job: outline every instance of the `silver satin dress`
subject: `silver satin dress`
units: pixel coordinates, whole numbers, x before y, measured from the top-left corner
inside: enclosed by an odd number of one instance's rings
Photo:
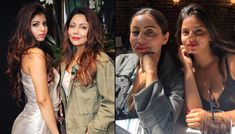
[[[18,116],[15,120],[12,129],[12,134],[50,134],[50,131],[46,125],[41,114],[39,107],[37,104],[36,99],[35,91],[34,86],[32,81],[31,76],[30,76],[26,74],[21,70],[21,81],[23,84],[24,92],[27,98],[27,102],[23,110]],[[55,113],[57,113],[58,110],[59,98],[57,90],[57,88],[59,81],[60,77],[58,72],[54,69],[54,71],[53,71],[55,74],[54,81],[52,84],[48,84],[49,88],[49,92],[53,105]]]

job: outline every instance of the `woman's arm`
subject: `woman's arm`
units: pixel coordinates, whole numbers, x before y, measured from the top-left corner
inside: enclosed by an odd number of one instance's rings
[[[196,108],[202,108],[202,104],[199,93],[196,83],[194,73],[193,71],[192,60],[189,56],[189,54],[186,49],[185,50],[183,46],[181,46],[178,55],[184,67],[183,69],[184,71],[184,76],[185,94],[185,98],[186,104],[188,111],[188,113],[191,109]]]
[[[136,111],[143,127],[149,132],[146,133],[158,133],[162,134],[163,133],[165,134],[172,133],[174,126],[182,107],[183,103],[183,79],[182,72],[178,71],[172,63],[168,56],[170,55],[166,55],[164,59],[163,58],[164,63],[158,66],[162,66],[160,70],[156,70],[159,71],[159,76],[155,76],[155,80],[149,85],[146,85],[146,88],[142,90],[134,96],[134,99]],[[168,86],[164,87],[163,86],[163,81],[165,81],[168,83],[164,84]]]
[[[41,112],[43,118],[47,126],[50,130],[52,134],[57,134],[59,133],[58,130],[55,116],[51,99],[49,95],[48,84],[48,78],[46,66],[45,55],[43,51],[37,48],[32,48],[34,49],[30,49],[30,51],[28,55],[27,54],[27,59],[25,63],[22,64],[28,64],[28,69],[29,73],[32,78],[33,83],[35,90],[37,103]]]
[[[196,128],[197,129],[202,127],[202,124],[205,118],[205,116],[211,116],[211,114],[207,111],[203,110],[202,107],[195,107],[194,102],[199,100],[195,100],[195,95],[196,97],[199,96],[193,93],[199,93],[194,91],[196,89],[194,88],[186,88],[185,93],[186,91],[186,101],[189,100],[191,105],[186,105],[189,107],[189,106],[193,106],[194,107],[190,107],[192,109],[186,117],[186,121],[188,126],[192,128]],[[228,61],[229,71],[231,75],[233,80],[235,80],[235,56],[234,54],[230,54],[228,57]],[[231,111],[226,111],[222,113],[215,113],[217,114],[224,117],[224,118],[231,119],[234,121],[235,121],[235,110],[229,110]],[[186,86],[191,87],[190,82],[194,81],[196,80],[192,77],[194,77],[192,74],[185,72],[185,84]],[[188,84],[189,85],[186,85],[186,80]],[[186,79],[188,76],[189,80]],[[188,92],[187,89],[190,89]],[[191,72],[193,71],[188,71]],[[192,98],[194,99],[189,99]],[[194,83],[196,82],[192,82]],[[194,87],[193,85],[192,87]],[[195,92],[192,92],[193,91]]]
[[[151,84],[158,79],[157,72],[157,66],[159,61],[160,53],[161,52],[154,52],[156,53],[145,54],[140,60],[140,65],[141,63],[140,68],[142,72],[144,72],[146,77],[145,78],[146,84],[145,82],[145,87],[147,87]]]
[[[184,68],[184,77],[185,93],[185,99],[188,112],[192,109],[197,108],[202,108],[202,104],[199,93],[196,83],[193,71],[192,70],[192,69],[185,67]]]
[[[211,112],[205,110],[201,108],[194,108],[196,109],[192,109],[188,115],[186,115],[186,118],[187,126],[191,128],[197,129],[201,129],[205,118],[208,116],[212,116]],[[235,119],[235,110],[232,110],[228,111],[216,113],[214,113],[215,115],[216,117],[216,115],[221,116],[224,118],[230,120],[231,118],[234,123]]]

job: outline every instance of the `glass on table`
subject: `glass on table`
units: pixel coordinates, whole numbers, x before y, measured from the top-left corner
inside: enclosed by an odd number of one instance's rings
[[[214,114],[213,115],[215,116],[210,115],[210,116],[205,117],[205,119],[203,123],[202,134],[231,134],[232,132],[232,121],[230,117],[230,119],[226,118],[225,118],[221,115],[225,115],[226,113],[220,110],[214,110]],[[222,114],[217,114],[219,113],[224,113]],[[228,115],[225,117],[229,117]]]

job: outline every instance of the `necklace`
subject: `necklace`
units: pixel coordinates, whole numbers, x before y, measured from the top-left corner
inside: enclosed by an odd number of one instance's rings
[[[224,79],[222,75],[219,71],[217,64],[210,63],[210,64],[206,66],[206,67],[202,69],[203,68],[196,68],[195,73],[195,78],[198,89],[202,97],[206,99],[207,101],[211,102],[213,103],[211,103],[214,109],[219,109],[220,105],[219,106],[218,100],[220,96],[224,89]]]

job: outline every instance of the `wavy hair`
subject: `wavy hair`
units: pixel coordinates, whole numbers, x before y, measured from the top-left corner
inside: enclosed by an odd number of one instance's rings
[[[96,13],[90,9],[85,7],[81,7],[83,8],[77,8],[72,11],[65,25],[64,32],[63,40],[62,55],[62,62],[66,62],[66,67],[71,61],[74,56],[74,52],[73,48],[74,48],[73,44],[70,42],[68,34],[69,25],[73,17],[78,14],[81,14],[85,16],[87,21],[89,24],[88,34],[87,37],[87,41],[84,46],[85,48],[77,62],[79,66],[79,68],[75,77],[75,79],[78,79],[80,83],[84,86],[88,86],[88,85],[92,84],[94,78],[95,78],[97,70],[96,68],[97,66],[97,57],[99,53],[99,52],[103,50],[103,38],[101,24],[98,17]]]
[[[214,22],[215,22],[211,15],[200,6],[196,4],[190,4],[182,9],[178,17],[177,24],[177,29],[175,35],[178,46],[182,44],[181,39],[181,31],[182,23],[185,18],[189,16],[196,16],[205,26],[208,31],[212,41],[211,43],[214,43],[210,46],[216,47],[212,49],[213,53],[220,57],[225,55],[227,52],[234,53],[235,53],[235,47],[234,42],[227,40],[224,38],[222,36],[221,32],[224,32],[221,29],[217,28]]]
[[[224,56],[228,53],[234,53],[235,55],[235,47],[234,42],[225,39],[225,37],[222,37],[222,35],[223,31],[221,29],[217,28],[211,15],[200,6],[196,4],[190,4],[182,9],[178,17],[177,23],[177,27],[175,35],[178,46],[182,44],[181,39],[181,30],[182,24],[184,19],[189,16],[193,16],[193,15],[203,23],[208,31],[211,38],[212,39],[211,44],[210,46],[213,53],[214,54],[218,57],[219,57],[220,73],[224,76],[225,75],[222,70],[223,70],[223,65],[221,64]]]
[[[47,14],[45,9],[44,8],[40,3],[34,2],[28,4],[21,8],[17,15],[16,20],[16,26],[15,31],[10,41],[8,49],[8,58],[7,56],[8,65],[7,72],[6,72],[8,76],[10,81],[15,81],[11,84],[13,91],[12,89],[12,94],[15,99],[17,100],[18,104],[22,101],[21,97],[23,90],[23,86],[21,82],[21,71],[20,73],[21,65],[21,57],[23,54],[27,54],[27,50],[34,47],[37,47],[41,49],[45,52],[46,58],[46,63],[48,74],[50,79],[49,82],[54,78],[53,69],[53,61],[52,57],[48,54],[42,46],[40,42],[38,42],[34,36],[31,31],[31,21],[35,16],[39,14],[43,14],[47,19]]]

